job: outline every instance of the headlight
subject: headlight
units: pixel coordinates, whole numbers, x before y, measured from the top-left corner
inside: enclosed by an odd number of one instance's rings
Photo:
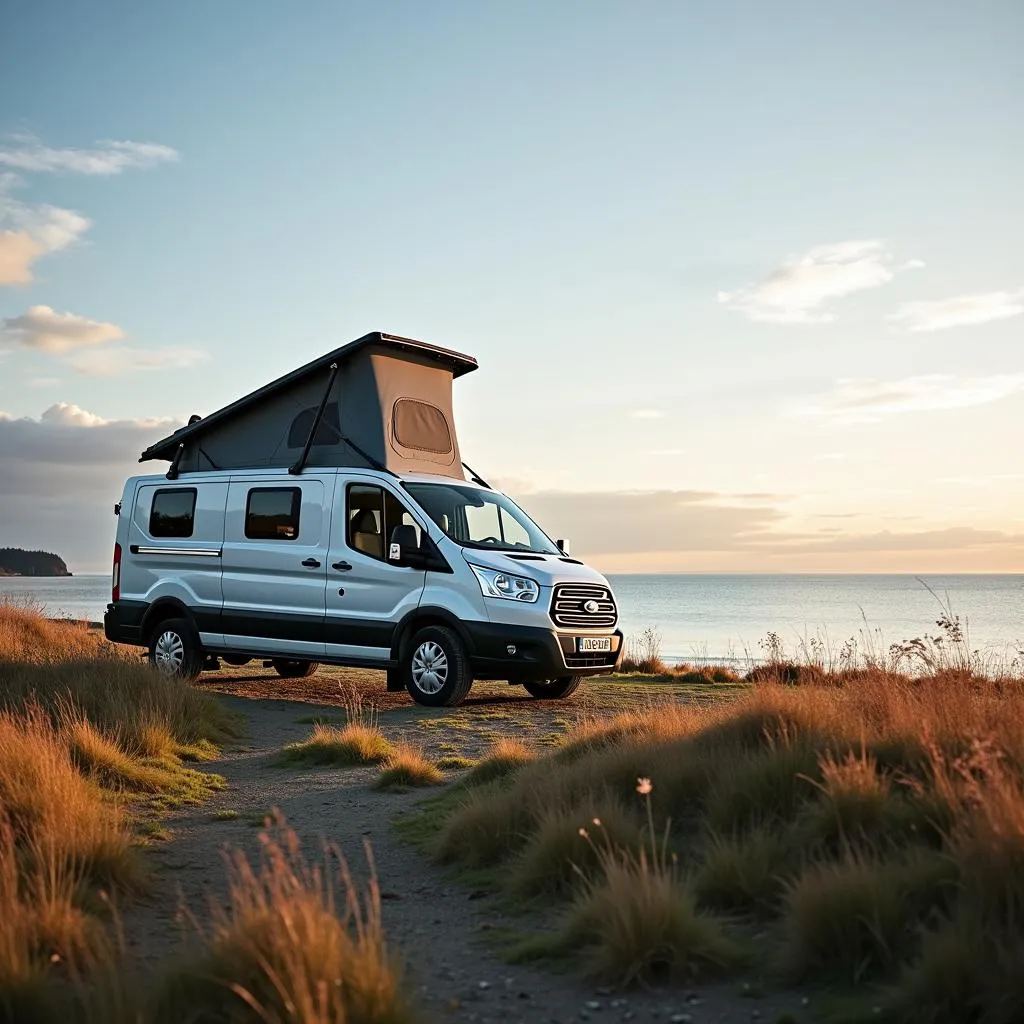
[[[501,598],[535,604],[539,596],[539,586],[534,580],[514,575],[497,570],[469,564],[478,580],[484,597]]]

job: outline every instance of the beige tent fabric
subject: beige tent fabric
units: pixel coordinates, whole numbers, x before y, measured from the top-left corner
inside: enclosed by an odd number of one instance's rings
[[[371,352],[370,357],[385,426],[388,450],[385,465],[396,472],[422,472],[446,475],[464,479],[454,422],[452,403],[452,371],[415,357],[397,358],[384,352]],[[407,443],[410,439],[401,427],[413,419],[413,441],[417,436],[417,430],[423,430],[428,416],[434,425],[424,430],[431,437],[436,437],[438,418],[447,426],[448,438],[447,451],[437,451]],[[424,405],[436,412],[415,409],[415,404]],[[434,443],[431,448],[443,447]]]

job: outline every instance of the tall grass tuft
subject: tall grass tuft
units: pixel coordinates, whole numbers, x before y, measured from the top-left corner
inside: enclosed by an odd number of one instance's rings
[[[413,1017],[400,991],[400,972],[385,943],[381,922],[379,889],[373,873],[365,890],[357,884],[338,849],[329,847],[320,863],[311,864],[303,857],[297,837],[278,816],[274,828],[261,835],[261,858],[255,867],[243,853],[236,852],[228,858],[229,892],[226,904],[214,904],[212,924],[202,936],[202,948],[166,974],[157,1003],[157,1020],[169,1024],[187,1019],[244,1022],[256,1020],[302,1024],[402,1024]]]
[[[670,671],[661,656],[662,640],[661,634],[654,627],[647,627],[638,634],[627,639],[626,648],[620,670],[624,673],[663,675]]]
[[[503,737],[495,742],[482,756],[464,779],[463,784],[467,786],[479,786],[510,777],[535,758],[536,754],[527,744],[517,738]]]
[[[309,737],[304,741],[286,746],[277,759],[279,764],[291,766],[319,766],[340,767],[364,764],[376,764],[385,760],[392,751],[391,745],[378,726],[355,722],[350,722],[340,728],[322,724],[315,725]]]
[[[444,782],[444,774],[438,766],[426,758],[421,748],[407,744],[399,744],[390,753],[382,766],[382,770],[374,784],[375,788],[385,790],[399,790],[411,787],[429,786],[438,785]]]

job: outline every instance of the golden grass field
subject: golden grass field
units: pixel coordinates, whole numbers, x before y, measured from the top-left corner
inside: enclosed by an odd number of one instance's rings
[[[280,748],[277,763],[305,767],[375,764],[381,789],[424,786],[428,797],[399,824],[402,835],[461,878],[500,893],[519,923],[500,939],[510,961],[555,961],[613,988],[752,978],[761,986],[811,985],[823,993],[826,1019],[1014,1024],[1024,1018],[1024,682],[1013,672],[984,676],[959,651],[924,649],[917,663],[845,665],[836,671],[770,663],[746,685],[722,670],[671,671],[655,660],[643,666],[670,680],[651,700],[637,700],[643,676],[594,684],[595,699],[550,743],[499,735],[484,756],[465,757],[438,739],[461,728],[454,712],[431,720],[431,755],[418,743],[388,739],[372,706],[350,700],[336,722],[316,721],[307,740]],[[230,855],[228,894],[198,926],[187,952],[144,980],[121,968],[116,909],[146,892],[146,836],[168,806],[207,798],[222,782],[202,767],[240,728],[210,689],[163,680],[80,625],[49,623],[30,610],[0,609],[0,1021],[177,1021],[386,1022],[418,1019],[384,939],[377,888],[355,883],[336,853],[310,865],[281,819],[262,835],[260,858]],[[229,675],[216,686],[238,692]]]

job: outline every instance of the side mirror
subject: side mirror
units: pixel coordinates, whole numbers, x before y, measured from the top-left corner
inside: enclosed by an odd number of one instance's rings
[[[408,524],[395,526],[391,535],[388,551],[388,562],[398,565],[411,566],[422,560],[422,552],[418,540],[416,528]]]
[[[570,555],[570,543],[568,539],[556,539],[556,544],[560,551],[566,556]]]

